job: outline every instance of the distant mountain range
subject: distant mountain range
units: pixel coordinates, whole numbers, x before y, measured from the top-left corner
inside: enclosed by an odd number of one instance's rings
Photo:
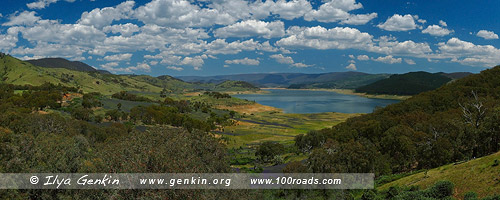
[[[467,72],[447,73],[412,72],[404,74],[371,74],[359,72],[333,72],[331,73],[313,74],[291,73],[270,73],[248,74],[225,75],[217,76],[180,76],[179,79],[189,82],[216,83],[226,80],[238,80],[248,82],[260,87],[279,87],[293,89],[355,89],[355,91],[360,93],[377,94],[406,95],[412,95],[435,89],[453,80],[462,78],[471,74]]]
[[[105,74],[111,74],[111,73],[105,70],[98,70],[82,62],[78,61],[71,61],[61,58],[42,58],[44,59],[27,60],[25,61],[32,64],[33,65],[42,67],[47,68],[61,68],[85,72],[99,72]]]
[[[115,75],[103,70],[98,70],[82,62],[76,61],[71,61],[61,58],[49,58],[34,60],[22,61],[7,55],[3,54],[0,65],[0,74],[1,82],[24,85],[23,84],[39,85],[45,82],[70,86],[80,87],[86,91],[96,91],[106,94],[111,94],[120,90],[157,93],[165,88],[172,92],[181,92],[203,90],[227,91],[234,90],[259,90],[255,87],[279,87],[293,89],[353,89],[359,93],[377,94],[412,95],[435,89],[453,80],[462,78],[471,74],[467,72],[445,73],[412,72],[404,74],[371,74],[359,72],[338,72],[315,74],[293,73],[266,73],[211,76],[181,76],[176,78],[166,75],[155,77],[144,75]]]
[[[292,88],[296,89],[301,88],[335,88],[352,89],[375,82],[379,80],[384,79],[390,76],[389,74],[370,74],[359,72],[334,72],[330,73],[314,74],[292,73],[270,73],[248,74],[225,75],[215,76],[180,76],[176,78],[189,82],[214,83],[220,82],[226,80],[236,80],[248,82],[260,87],[277,87]]]
[[[462,78],[471,74],[471,73],[462,72],[456,73],[432,73],[420,71],[421,72],[413,72],[402,74],[395,74],[386,79],[380,80],[370,84],[358,88],[354,91],[361,93],[374,94],[406,95],[414,95],[419,93],[436,89],[443,85],[448,83],[453,80]]]

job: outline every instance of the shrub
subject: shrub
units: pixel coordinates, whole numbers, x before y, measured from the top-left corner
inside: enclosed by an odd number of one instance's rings
[[[464,196],[464,200],[477,200],[478,198],[478,197],[477,193],[470,191],[471,192],[467,192]]]

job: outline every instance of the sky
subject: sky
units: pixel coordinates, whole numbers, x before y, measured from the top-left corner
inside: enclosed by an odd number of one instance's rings
[[[444,72],[478,72],[500,64],[500,11],[500,1],[494,0],[468,1],[461,0],[417,1],[376,0],[325,0],[319,1],[297,0],[198,0],[138,0],[134,1],[102,0],[3,0],[0,9],[0,51],[24,60],[51,57],[60,57],[84,62],[96,68],[119,74],[135,74],[185,76],[200,76],[251,73],[318,73],[352,71],[371,73],[403,73],[413,71]]]

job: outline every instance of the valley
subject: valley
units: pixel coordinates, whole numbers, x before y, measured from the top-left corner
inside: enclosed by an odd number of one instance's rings
[[[496,76],[500,68],[494,68],[479,74],[457,79],[433,91],[407,96],[359,93],[352,89],[261,89],[241,80],[226,80],[214,83],[187,82],[168,76],[153,77],[144,75],[116,75],[97,72],[35,66],[6,55],[0,60],[2,73],[3,109],[8,112],[7,105],[14,105],[8,115],[30,116],[20,120],[32,124],[30,128],[21,126],[5,116],[0,123],[2,134],[8,138],[7,143],[13,145],[10,133],[19,131],[32,134],[39,139],[60,140],[46,134],[61,130],[42,126],[39,122],[46,120],[72,124],[65,129],[72,134],[66,137],[85,137],[91,148],[119,148],[126,143],[121,138],[133,138],[137,140],[148,140],[164,132],[179,132],[198,139],[178,144],[201,143],[225,152],[213,165],[227,172],[253,173],[272,172],[372,172],[376,174],[378,183],[376,191],[350,193],[360,198],[369,194],[383,196],[398,187],[399,195],[410,195],[409,187],[419,187],[424,195],[442,180],[448,180],[455,184],[455,197],[459,198],[469,191],[474,191],[481,197],[495,195],[496,188],[494,178],[497,156],[495,143],[488,143],[487,148],[476,144],[487,141],[500,141],[495,129],[498,118],[494,82],[486,77]],[[474,101],[481,101],[490,110],[485,117],[474,119],[484,121],[479,128],[460,121],[460,109],[473,109]],[[104,157],[114,150],[105,149],[87,155],[83,164],[75,163],[80,169],[93,170],[105,169],[101,162],[117,162]],[[461,181],[458,174],[465,173],[473,174],[484,172],[484,178],[470,181],[487,181],[474,187],[466,187],[467,182]],[[467,91],[480,91],[481,100],[471,98]],[[39,135],[31,130],[41,128],[46,131]],[[475,136],[468,133],[477,131],[488,134]],[[146,142],[142,148],[157,148]],[[135,168],[131,165],[121,169],[127,171]],[[120,155],[133,157],[138,156],[133,153]],[[266,192],[262,194],[274,196],[275,192]],[[486,156],[463,163],[471,158]],[[433,127],[430,133],[425,127]],[[377,161],[389,158],[387,162]],[[181,150],[180,154],[190,154]],[[54,148],[49,145],[42,148]]]
[[[93,199],[252,200],[500,200],[500,28],[499,1],[440,0],[436,1],[300,0],[38,0],[6,0],[0,7],[0,199],[25,200]],[[120,184],[99,184],[112,177]]]

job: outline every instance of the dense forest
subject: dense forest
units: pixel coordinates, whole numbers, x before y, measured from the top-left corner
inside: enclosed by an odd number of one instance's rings
[[[436,89],[449,82],[453,79],[450,78],[443,73],[414,72],[404,74],[399,74],[391,75],[389,78],[380,80],[373,83],[362,86],[355,89],[355,91],[359,93],[376,94],[405,95],[414,95],[419,93]]]

